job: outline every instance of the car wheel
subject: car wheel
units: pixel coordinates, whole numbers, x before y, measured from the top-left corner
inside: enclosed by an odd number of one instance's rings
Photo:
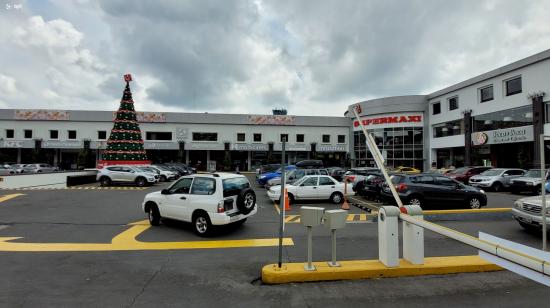
[[[101,186],[110,186],[111,184],[112,183],[110,178],[105,176],[101,178],[100,181]]]
[[[468,202],[468,204],[469,208],[474,209],[480,209],[481,207],[481,200],[479,198],[475,197],[471,197]]]
[[[148,210],[148,219],[151,225],[154,226],[159,226],[161,218],[160,213],[156,205],[152,205],[154,206],[150,206]]]
[[[159,180],[161,181],[159,182],[166,182],[167,180],[166,176],[162,175],[161,175]]]
[[[253,190],[249,188],[241,191],[241,192],[237,198],[237,207],[241,213],[246,215],[247,214],[251,212],[254,208],[256,204],[256,196]]]
[[[288,193],[289,205],[293,205],[295,203],[295,199],[293,195],[294,194]]]
[[[417,205],[421,207],[422,209],[423,205],[423,199],[421,197],[417,196],[413,196],[408,199],[407,205]]]
[[[212,227],[208,214],[204,212],[200,212],[194,215],[193,221],[194,231],[197,235],[202,236],[204,237],[209,235],[211,231]]]
[[[146,185],[146,179],[142,177],[138,177],[135,181],[136,185],[140,187],[142,187]]]
[[[338,192],[334,192],[331,196],[330,199],[332,203],[337,204],[338,204],[342,203],[344,199],[342,194]]]
[[[492,190],[495,192],[500,192],[502,190],[503,186],[500,182],[495,182],[492,186]]]
[[[534,191],[535,194],[538,195],[542,195],[542,186],[540,185],[536,187]]]

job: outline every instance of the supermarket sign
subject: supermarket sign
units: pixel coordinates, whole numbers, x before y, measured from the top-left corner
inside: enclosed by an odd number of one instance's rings
[[[372,128],[379,128],[402,127],[422,127],[424,123],[423,122],[423,113],[398,113],[394,114],[387,114],[381,115],[360,117],[362,123],[367,129]],[[358,120],[354,120],[353,124],[354,130],[360,130],[361,128]]]

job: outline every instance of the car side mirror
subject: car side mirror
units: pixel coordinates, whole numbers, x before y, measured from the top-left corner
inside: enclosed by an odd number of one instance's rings
[[[161,192],[162,195],[169,195],[170,193],[171,192],[167,189],[162,189]]]

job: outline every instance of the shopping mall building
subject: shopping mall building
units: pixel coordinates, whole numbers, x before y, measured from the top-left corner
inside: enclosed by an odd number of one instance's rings
[[[241,170],[251,170],[261,164],[281,159],[281,138],[287,138],[287,161],[291,163],[305,159],[322,159],[328,165],[374,166],[374,161],[365,144],[365,138],[351,109],[358,106],[360,120],[372,134],[388,166],[413,166],[425,170],[434,165],[441,167],[472,165],[491,165],[497,167],[531,167],[540,162],[540,134],[550,135],[550,119],[548,107],[550,92],[550,49],[429,94],[379,98],[351,105],[342,117],[234,114],[141,112],[138,117],[148,156],[154,162],[182,161],[202,169],[219,169],[228,165]],[[85,150],[99,158],[109,136],[114,113],[109,111],[35,110],[2,109],[0,113],[0,159],[5,162],[32,163],[38,150],[46,162],[68,169],[76,167],[78,154]],[[339,114],[342,110],[334,110],[334,114]]]

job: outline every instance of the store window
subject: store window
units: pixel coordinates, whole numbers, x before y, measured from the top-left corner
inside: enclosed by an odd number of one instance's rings
[[[107,139],[107,135],[106,131],[98,131],[98,140],[105,140]]]
[[[441,112],[441,103],[439,102],[437,102],[432,105],[432,113],[433,115],[440,114]]]
[[[193,131],[192,136],[193,141],[217,141],[218,139],[218,135],[217,133],[199,132],[194,132]]]
[[[296,142],[299,143],[303,143],[305,139],[305,138],[304,134],[296,134]]]
[[[455,110],[459,108],[458,97],[457,95],[456,97],[448,98],[449,106],[449,110]]]
[[[341,144],[346,143],[346,135],[338,135],[338,143]]]
[[[6,134],[6,138],[9,139],[13,139],[14,137],[14,129],[7,129],[5,130]]]
[[[475,116],[473,121],[474,123],[473,128],[474,132],[481,131],[485,131],[532,125],[533,118],[532,105],[520,107],[517,108],[504,110],[496,112]]]
[[[434,138],[444,137],[464,134],[465,133],[464,128],[464,123],[463,119],[460,119],[439,124],[433,125],[433,130]]]
[[[284,142],[282,141],[288,142],[288,134],[280,134],[280,142]]]
[[[330,143],[330,135],[322,135],[322,143]]]
[[[480,89],[480,101],[481,103],[493,100],[494,99],[493,90],[493,85],[486,87]]]
[[[51,130],[49,131],[50,133],[50,139],[58,139],[59,137],[59,135],[58,130]]]
[[[260,133],[254,133],[253,136],[253,141],[256,142],[262,142],[262,134]]]
[[[237,142],[244,142],[246,141],[246,137],[245,133],[237,133]]]
[[[77,139],[77,134],[76,130],[68,130],[68,139],[72,140]]]
[[[171,141],[172,139],[172,132],[146,132],[146,140],[154,140],[167,141]]]
[[[521,77],[518,77],[505,81],[506,96],[508,96],[520,93],[522,92],[522,82]]]
[[[24,129],[24,138],[27,139],[32,139],[33,135],[33,131],[31,130],[26,129],[25,131]]]

